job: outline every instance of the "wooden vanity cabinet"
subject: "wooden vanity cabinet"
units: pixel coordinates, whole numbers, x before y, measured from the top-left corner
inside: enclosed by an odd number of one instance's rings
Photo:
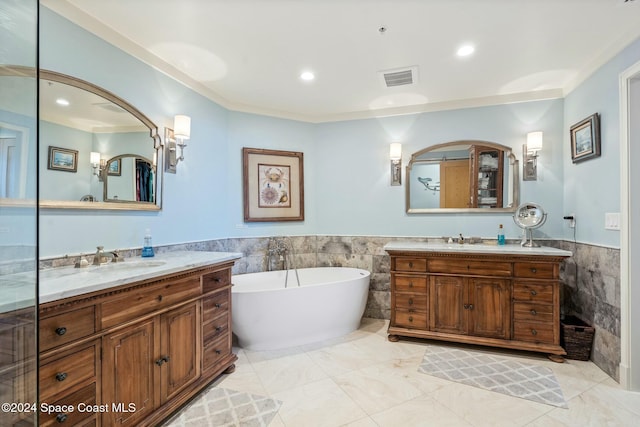
[[[392,251],[388,250],[391,257],[391,318],[388,332],[390,341],[396,341],[402,336],[443,340],[541,352],[560,356],[566,354],[560,343],[559,306],[559,266],[564,257],[543,255],[472,254],[468,253]]]
[[[221,374],[233,372],[237,358],[231,351],[231,262],[200,268],[41,305],[41,331],[40,335],[41,363],[39,383],[41,402],[51,403],[55,400],[75,405],[85,401],[97,406],[98,411],[81,414],[52,414],[51,422],[78,425],[87,423],[105,426],[128,425],[157,425]],[[218,321],[222,318],[227,322],[214,336],[205,332],[211,322],[209,306],[212,300],[226,310],[215,317]],[[212,345],[216,356],[213,360],[209,354]],[[67,374],[61,381],[60,373]],[[210,280],[222,277],[226,280]]]

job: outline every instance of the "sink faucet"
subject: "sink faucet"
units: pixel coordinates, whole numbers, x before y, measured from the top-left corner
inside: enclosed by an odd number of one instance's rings
[[[93,260],[93,265],[101,265],[109,262],[109,259],[111,259],[111,262],[119,262],[123,260],[120,257],[119,252],[116,250],[109,252],[104,252],[104,246],[97,246],[97,250]]]
[[[460,232],[458,242],[460,244],[464,244],[464,238],[462,234]]]

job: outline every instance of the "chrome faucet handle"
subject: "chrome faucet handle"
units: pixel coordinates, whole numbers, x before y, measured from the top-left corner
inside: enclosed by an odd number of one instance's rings
[[[120,256],[120,254],[118,250],[115,250],[111,251],[112,258],[111,262],[113,263],[116,262],[120,262],[124,261],[124,258]]]

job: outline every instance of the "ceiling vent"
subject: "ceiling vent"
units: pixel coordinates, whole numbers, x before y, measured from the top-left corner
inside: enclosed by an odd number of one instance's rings
[[[95,103],[92,104],[95,106],[116,113],[126,113],[127,111],[115,104],[108,102],[103,103],[99,102]]]
[[[417,65],[412,67],[408,67],[390,70],[381,71],[379,74],[385,87],[392,87],[416,84],[418,75],[417,70]]]

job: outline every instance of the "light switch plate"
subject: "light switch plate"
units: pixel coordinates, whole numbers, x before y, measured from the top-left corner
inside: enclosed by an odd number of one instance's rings
[[[610,230],[620,230],[620,213],[605,213],[605,229]]]

